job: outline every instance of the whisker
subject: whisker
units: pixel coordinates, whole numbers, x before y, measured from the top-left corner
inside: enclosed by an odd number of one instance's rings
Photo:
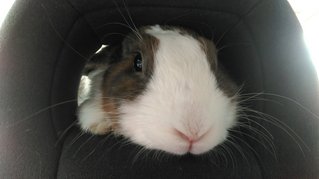
[[[121,144],[122,145],[118,148],[122,148],[133,144],[134,143],[127,138],[123,138]]]
[[[249,160],[248,159],[244,153],[243,150],[239,145],[229,139],[232,139],[232,136],[227,136],[230,138],[226,141],[231,144],[232,144],[232,145],[240,154],[243,158],[244,159],[246,160],[249,165]]]
[[[255,114],[260,115],[262,116],[257,116],[251,115],[249,116],[258,119],[260,119],[273,125],[283,130],[286,134],[290,136],[292,140],[296,143],[303,154],[304,156],[305,154],[303,148],[300,143],[301,142],[306,149],[309,150],[310,150],[309,146],[305,143],[303,139],[292,129],[286,124],[278,119],[274,117],[267,114],[258,112],[259,111],[249,110],[252,112],[257,113]],[[266,117],[268,117],[269,120],[268,121]],[[245,109],[248,110],[250,109]],[[271,119],[273,120],[270,120]]]
[[[230,147],[225,143],[222,143],[224,144],[220,146],[223,152],[221,152],[221,153],[225,160],[226,164],[226,166],[229,166],[228,161],[228,157],[226,155],[227,153],[229,157],[231,161],[231,163],[233,168],[236,168],[236,163],[233,157],[233,152],[232,152]]]
[[[71,102],[75,102],[78,100],[76,99],[71,99],[73,100],[68,100],[58,103],[51,105],[47,107],[41,109],[36,112],[35,112],[28,116],[9,125],[5,126],[6,128],[10,128],[15,126],[32,119],[33,118],[38,115],[50,109],[57,107],[61,105],[71,103]]]
[[[60,138],[59,136],[55,144],[56,148],[57,146],[61,141],[62,139],[73,126],[74,128],[75,123],[76,125],[78,121],[76,120],[74,121],[64,130],[60,136]]]
[[[226,36],[227,34],[231,32],[231,31],[237,27],[242,23],[242,19],[239,19],[236,23],[231,25],[231,27],[230,27],[223,32],[220,37],[215,43],[216,47],[218,47],[221,42]]]
[[[217,160],[218,162],[217,156],[215,152],[208,152],[207,154],[210,162],[215,166],[218,166]]]
[[[234,24],[232,24],[230,28],[229,28],[225,31],[224,32],[218,40],[217,39],[216,46],[218,46],[221,41],[226,37],[226,35],[234,29],[238,27],[239,25],[243,23],[243,21],[244,17],[248,16],[257,6],[263,2],[264,1],[259,1],[257,2],[251,7],[250,7],[246,13],[239,17],[238,21]]]
[[[232,135],[231,138],[236,138],[234,139],[238,140],[243,143],[252,151],[253,151],[253,153],[257,156],[258,156],[258,152],[250,145],[244,140],[239,137],[238,137],[234,135]]]
[[[124,23],[118,22],[108,22],[110,23],[105,23],[97,27],[97,29],[98,29],[111,25],[117,25],[128,28],[128,29],[132,30],[130,26]]]
[[[228,44],[223,46],[216,49],[218,54],[220,51],[221,53],[221,51],[230,47],[246,46],[253,46],[253,44],[251,43],[234,43],[232,44]]]
[[[251,135],[248,134],[240,131],[238,130],[232,129],[231,131],[235,132],[236,133],[240,133],[238,134],[244,135],[250,138],[258,143],[264,147],[266,151],[267,150],[270,154],[272,154],[276,160],[277,158],[275,146],[271,143],[273,142],[269,142],[269,144],[271,148],[272,151],[270,151],[264,143],[260,142],[261,141]]]
[[[255,98],[256,97],[262,95],[262,93],[257,93],[253,95],[248,97],[249,98],[244,98],[244,100],[239,101],[242,102],[248,101]],[[239,96],[240,98],[245,97],[247,97],[245,95],[241,94]]]
[[[240,104],[243,104],[248,102],[257,101],[270,102],[275,103],[279,105],[283,106],[283,104],[277,101],[265,98],[259,97],[255,97],[253,98],[252,98],[248,100],[238,100],[239,105]]]
[[[271,134],[269,130],[268,130],[263,126],[256,121],[253,120],[249,118],[249,115],[245,114],[243,115],[239,115],[240,117],[249,121],[249,122],[253,122],[255,124],[259,126],[257,127],[259,127],[266,131],[267,135],[268,135],[271,137],[268,139],[272,140],[270,139],[274,139],[273,135]],[[253,126],[248,126],[251,127]]]
[[[115,0],[112,0],[121,16],[122,16],[123,19],[131,30],[136,36],[136,37],[142,41],[142,39],[139,35],[137,31],[131,27],[129,22],[126,18],[123,13],[120,9],[119,5],[117,4]]]
[[[80,132],[80,133],[76,135],[70,143],[71,144],[68,144],[67,148],[69,149],[75,142],[85,134],[87,134],[83,131]]]
[[[291,137],[298,146],[303,154],[305,155],[303,148],[300,143],[301,142],[304,147],[308,150],[310,150],[309,146],[305,143],[303,139],[292,129],[287,124],[272,116],[268,114],[260,112],[260,111],[253,110],[251,109],[243,108],[243,110],[246,110],[257,114],[260,117],[255,116],[251,116],[258,119],[260,119],[280,128]],[[241,94],[242,97],[254,95],[262,95],[266,96],[277,97],[281,99],[287,100],[287,101],[291,102],[305,111],[309,114],[318,119],[319,119],[318,115],[313,112],[309,109],[296,100],[282,95],[271,93],[259,92],[261,93],[251,93]],[[267,119],[268,117],[268,121]]]
[[[139,35],[141,41],[142,39],[143,41],[143,38],[139,32],[139,31],[134,22],[130,13],[128,9],[128,5],[127,7],[125,0],[122,0],[124,7],[131,22],[136,31],[137,35]]]
[[[86,144],[96,136],[93,135],[89,137],[86,141],[82,143],[79,147],[74,153],[72,156],[72,158],[76,158],[75,157]]]
[[[269,93],[261,92],[260,93],[267,96],[279,97],[278,98],[284,99],[291,102],[295,104],[310,114],[314,117],[317,117],[315,118],[319,119],[319,116],[310,110],[306,107],[296,100],[285,96],[273,93]],[[244,95],[250,95],[255,93],[247,93],[245,94],[241,94]]]
[[[122,142],[119,140],[117,140],[113,145],[108,148],[109,151],[112,151],[114,147],[120,144]],[[113,132],[113,134],[114,134],[114,133]]]
[[[132,161],[132,166],[134,166],[134,165],[138,160],[139,156],[140,158],[142,154],[146,152],[146,148],[144,147],[140,147],[139,145],[139,150],[138,151],[135,155]]]
[[[250,130],[251,131],[255,133],[264,139],[269,145],[274,152],[275,150],[275,146],[273,142],[273,139],[272,139],[267,135],[261,131],[253,127],[242,124],[239,124],[239,126],[243,127]],[[263,144],[260,141],[260,143],[262,146]],[[264,146],[266,146],[265,143]],[[234,129],[233,131],[235,131]],[[257,141],[259,142],[259,140]]]
[[[193,13],[192,10],[188,10],[186,13],[173,17],[168,19],[164,21],[164,24],[168,24],[170,22],[184,17],[189,15]]]
[[[109,33],[102,36],[103,39],[113,35],[118,35],[131,39],[133,41],[134,41],[136,40],[131,37],[126,35],[127,34],[112,32],[114,33]]]
[[[239,127],[243,127],[251,131],[252,132],[253,132],[264,138],[268,143],[269,141],[269,144],[273,144],[273,139],[272,139],[266,134],[262,131],[257,129],[257,128],[244,124],[238,124]]]
[[[229,148],[229,147],[224,144],[225,145],[222,145],[220,149],[221,149],[221,152],[219,156],[221,156],[221,160],[224,160],[225,162],[225,164],[227,167],[230,166],[229,163],[230,161],[228,160],[231,160],[231,164],[234,169],[235,167],[235,162],[234,162],[232,157],[232,153],[230,153],[228,152],[232,150],[230,149]],[[227,157],[228,155],[230,158],[230,159]]]
[[[77,50],[74,48],[73,48],[71,44],[65,40],[65,39],[62,35],[57,29],[54,25],[54,24],[51,18],[47,12],[48,12],[48,11],[44,4],[42,3],[40,3],[40,7],[41,6],[45,13],[45,17],[47,17],[48,21],[50,24],[50,25],[55,32],[59,39],[62,40],[63,43],[67,46],[73,51],[80,56],[83,60],[88,61],[89,61],[89,58],[88,58],[83,55]]]
[[[89,152],[86,156],[82,158],[81,163],[82,163],[90,157],[97,149],[101,144],[102,146],[104,142],[107,141],[110,136],[111,135],[108,135],[100,141],[98,143],[94,148],[94,149],[90,151],[92,152]]]

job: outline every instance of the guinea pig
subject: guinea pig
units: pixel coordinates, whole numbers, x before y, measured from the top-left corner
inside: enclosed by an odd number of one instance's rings
[[[124,136],[134,143],[138,144],[148,149],[155,149],[178,155],[183,155],[188,153],[196,155],[206,153],[226,140],[229,129],[235,125],[239,107],[238,106],[237,87],[217,60],[217,51],[213,42],[190,30],[178,27],[154,25],[142,27],[126,36],[120,45],[106,47],[99,52],[87,63],[86,70],[91,81],[90,93],[86,100],[79,106],[78,113],[79,124],[82,129],[93,134],[101,135],[110,132]]]

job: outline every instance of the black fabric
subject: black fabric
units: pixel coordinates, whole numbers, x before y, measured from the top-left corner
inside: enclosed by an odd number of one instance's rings
[[[118,23],[126,23],[120,12],[127,18],[127,11],[123,7],[124,1],[86,0],[17,0],[0,33],[0,178],[318,178],[319,156],[319,123],[317,117],[319,106],[317,77],[304,45],[300,26],[288,3],[283,0],[226,0],[194,1],[188,0],[166,1],[127,0],[125,3],[137,26],[152,24],[164,24],[179,25],[194,29],[199,33],[214,40],[219,50],[218,58],[238,84],[244,84],[243,93],[265,92],[261,97],[268,100],[252,100],[244,104],[253,109],[271,115],[287,126],[282,129],[269,121],[257,118],[251,125],[266,133],[271,133],[275,149],[265,139],[251,130],[237,127],[242,132],[231,139],[226,150],[220,147],[205,156],[188,156],[178,157],[152,151],[140,152],[141,147],[128,143],[125,139],[112,136],[92,136],[81,132],[76,125],[76,97],[81,71],[85,62],[101,44],[119,43],[124,34],[131,30]],[[240,121],[249,122],[243,117]]]

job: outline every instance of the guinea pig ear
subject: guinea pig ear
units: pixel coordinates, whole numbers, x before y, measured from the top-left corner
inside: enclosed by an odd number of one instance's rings
[[[105,69],[111,64],[115,62],[120,58],[121,54],[121,47],[119,46],[104,46],[95,53],[87,62],[82,73],[83,75],[87,76],[91,73],[99,69]]]

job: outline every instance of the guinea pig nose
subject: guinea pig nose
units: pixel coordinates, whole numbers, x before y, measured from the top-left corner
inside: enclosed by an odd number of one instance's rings
[[[182,132],[176,129],[174,129],[174,131],[176,134],[176,135],[185,140],[190,142],[191,143],[194,141],[193,138],[188,136]]]
[[[212,129],[210,129],[204,133],[198,136],[198,135],[193,136],[191,135],[192,136],[187,135],[179,130],[175,129],[174,130],[175,134],[181,138],[189,142],[189,143],[193,143],[198,141],[205,137],[210,131]]]

